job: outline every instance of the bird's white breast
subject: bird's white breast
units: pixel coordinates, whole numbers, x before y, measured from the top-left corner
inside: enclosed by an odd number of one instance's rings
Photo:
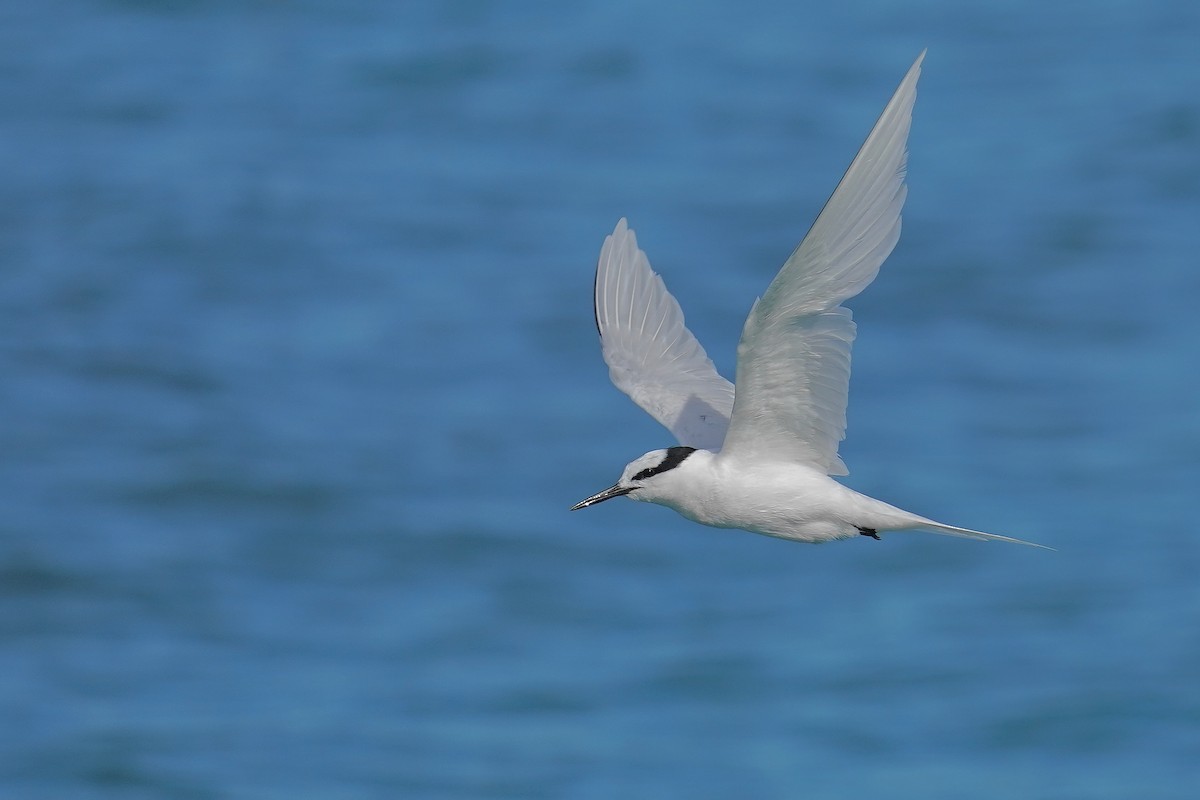
[[[815,542],[859,535],[853,517],[860,500],[869,500],[812,468],[792,463],[752,462],[726,458],[698,450],[678,472],[667,493],[652,500],[670,507],[691,520],[711,526],[742,529],[773,536]]]

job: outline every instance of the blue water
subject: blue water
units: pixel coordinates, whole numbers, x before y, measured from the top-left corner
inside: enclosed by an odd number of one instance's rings
[[[1200,6],[1189,1],[839,3],[440,2],[230,3],[54,0],[0,10],[0,796],[7,798],[961,798],[1191,798],[1200,784],[1200,537],[1193,510],[1200,481],[1200,56]],[[731,374],[740,321],[813,218],[906,68],[928,46],[911,141],[910,192],[902,241],[875,284],[852,304],[860,326],[844,454],[853,487],[942,520],[1043,542],[1057,553],[905,533],[814,547],[695,526],[664,509],[620,501],[570,515],[567,506],[613,481],[626,461],[671,439],[607,382],[590,317],[592,270],[603,236],[625,214],[722,371]]]

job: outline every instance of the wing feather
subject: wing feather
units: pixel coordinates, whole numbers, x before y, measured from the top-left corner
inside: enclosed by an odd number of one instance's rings
[[[681,444],[702,449],[719,450],[724,439],[734,399],[733,384],[719,375],[703,348],[685,325],[682,310],[648,262],[646,255],[638,248],[635,235],[622,217],[611,235],[606,237],[597,266],[595,286],[595,318],[611,380],[624,393],[671,432]]]
[[[849,310],[839,305],[869,286],[898,240],[905,197],[906,147],[923,52],[908,72],[814,224],[752,310],[744,326],[738,350],[737,399],[722,452],[737,457],[776,458],[810,464],[834,476],[848,473],[836,450],[845,436],[851,350],[856,330]]]

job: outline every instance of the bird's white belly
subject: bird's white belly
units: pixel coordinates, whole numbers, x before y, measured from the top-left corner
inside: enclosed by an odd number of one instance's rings
[[[711,473],[712,480],[678,504],[671,504],[678,513],[694,521],[711,526],[740,529],[772,536],[808,542],[820,542],[857,536],[860,530],[851,518],[861,496],[829,478],[808,468],[786,465],[740,469],[735,465],[722,464]]]

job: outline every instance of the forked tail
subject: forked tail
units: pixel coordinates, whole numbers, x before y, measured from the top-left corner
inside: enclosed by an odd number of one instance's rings
[[[1015,538],[982,532],[970,529],[946,525],[922,518],[922,521],[914,525],[914,528],[940,534],[969,538],[985,541],[999,541],[1013,543],[1050,550],[1055,548]]]

